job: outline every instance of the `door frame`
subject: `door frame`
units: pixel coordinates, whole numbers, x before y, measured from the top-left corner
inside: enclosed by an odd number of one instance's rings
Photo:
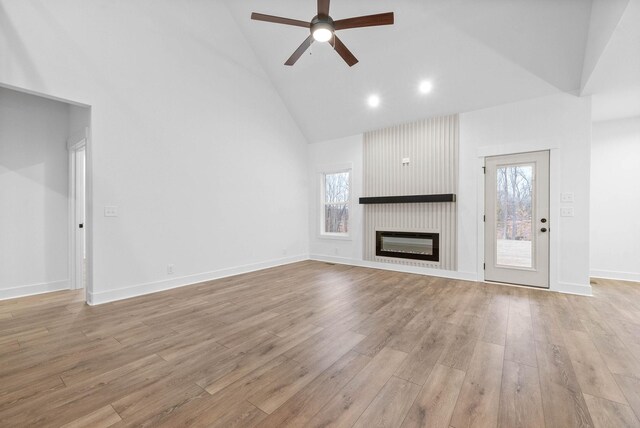
[[[561,291],[558,272],[559,264],[558,256],[559,252],[559,226],[560,222],[559,209],[560,203],[558,195],[561,175],[559,142],[552,140],[482,147],[477,150],[477,214],[477,258],[477,281],[485,282],[484,262],[485,258],[485,224],[484,220],[485,210],[485,181],[484,166],[486,157],[507,155],[549,150],[549,222],[554,225],[555,233],[549,234],[549,288],[534,288],[538,290]]]
[[[68,231],[68,246],[69,252],[68,257],[69,289],[78,289],[85,288],[85,300],[88,301],[92,288],[92,277],[90,268],[91,264],[91,246],[90,244],[91,234],[90,209],[91,205],[89,151],[90,146],[89,127],[71,136],[67,141],[67,146],[69,166],[68,185],[69,222]],[[78,220],[76,210],[76,175],[77,171],[76,164],[76,153],[80,150],[85,150],[85,200],[84,231],[85,237],[86,273],[86,283],[83,288],[81,281],[83,279],[78,277],[79,261],[79,257],[77,253],[78,225]]]
[[[497,156],[485,157],[484,179],[485,193],[485,210],[483,217],[485,234],[485,259],[484,268],[485,280],[488,271],[492,271],[492,277],[489,281],[546,289],[550,288],[549,269],[550,254],[549,247],[549,239],[551,228],[549,220],[549,204],[550,200],[549,185],[550,174],[549,167],[549,159],[550,151],[537,151]],[[496,190],[496,171],[503,166],[524,165],[532,166],[533,187],[531,229],[532,236],[531,259],[532,264],[530,268],[505,265],[499,267],[497,257],[497,249],[495,207],[498,196]],[[544,227],[548,233],[537,232]],[[546,223],[541,223],[540,218],[545,218]],[[490,207],[486,206],[489,201]]]

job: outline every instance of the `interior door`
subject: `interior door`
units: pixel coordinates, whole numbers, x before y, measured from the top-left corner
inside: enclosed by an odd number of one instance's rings
[[[485,280],[546,288],[549,288],[549,151],[544,151],[492,157],[486,157],[485,163]]]

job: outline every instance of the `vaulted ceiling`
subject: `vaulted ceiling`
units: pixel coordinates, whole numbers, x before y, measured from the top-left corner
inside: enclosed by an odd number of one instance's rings
[[[339,31],[339,36],[360,61],[350,69],[327,43],[314,43],[309,51],[291,68],[282,64],[308,35],[308,29],[249,20],[252,11],[309,21],[316,13],[316,0],[245,0],[241,1],[227,0],[227,6],[287,106],[310,142],[321,141],[425,117],[467,111],[563,91],[579,94],[583,88],[586,51],[589,76],[600,71],[596,65],[630,0],[547,0],[331,0],[331,16],[335,19],[393,11],[396,25]],[[417,88],[422,79],[433,83],[433,91],[427,95],[419,95]],[[366,98],[375,92],[383,100],[377,109],[368,109]],[[599,15],[606,12],[606,17],[593,24],[592,8],[597,8]]]
[[[640,0],[631,0],[626,6],[623,13],[619,16],[603,49],[591,73],[584,73],[582,95],[592,95],[592,117],[594,121],[609,120],[640,115]],[[612,3],[606,3],[606,7],[613,7]],[[596,33],[593,27],[590,34]],[[608,19],[616,19],[616,13],[613,17]],[[618,2],[623,0],[614,0]]]

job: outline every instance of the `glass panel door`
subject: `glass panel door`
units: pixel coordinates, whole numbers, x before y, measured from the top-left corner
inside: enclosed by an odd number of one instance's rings
[[[485,280],[549,288],[549,151],[491,157],[486,158],[485,195]]]

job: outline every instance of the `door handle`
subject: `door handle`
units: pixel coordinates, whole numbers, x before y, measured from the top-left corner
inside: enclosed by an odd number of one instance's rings
[[[78,226],[79,228],[83,228],[84,226],[84,224],[79,224]]]
[[[546,218],[542,218],[540,221],[543,223],[546,223],[547,221],[547,219]]]
[[[544,227],[539,230],[542,232],[547,232],[547,228],[544,228]]]

